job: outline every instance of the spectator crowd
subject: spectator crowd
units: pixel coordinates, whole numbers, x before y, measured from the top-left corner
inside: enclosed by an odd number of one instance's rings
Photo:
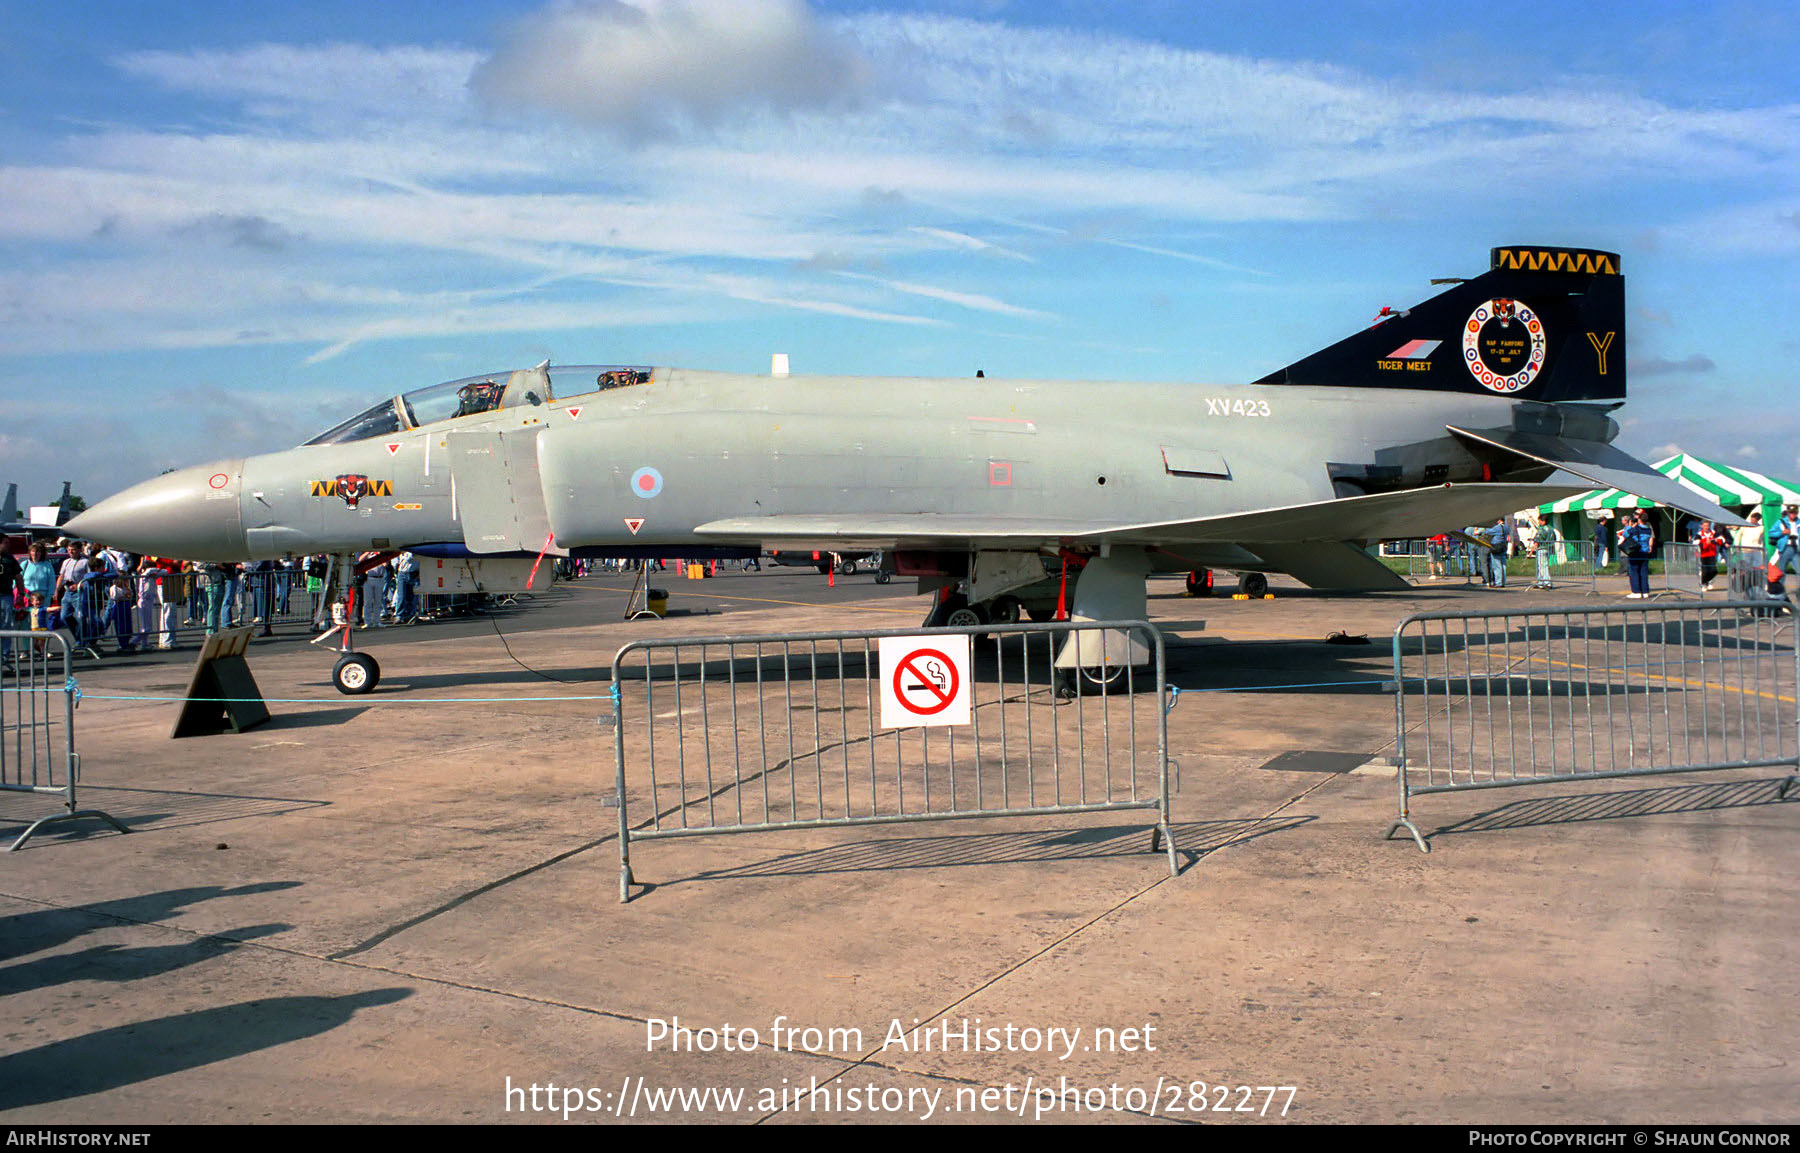
[[[53,543],[32,540],[22,557],[0,550],[0,630],[67,630],[77,646],[94,650],[110,634],[119,652],[176,648],[183,629],[203,630],[205,635],[243,625],[258,626],[266,637],[276,619],[305,617],[319,627],[343,623],[342,611],[325,598],[331,562],[324,556],[239,563],[194,562],[140,555],[64,538]],[[406,553],[363,555],[354,582],[358,629],[410,623],[420,618],[419,560]],[[10,640],[0,650],[11,652]]]

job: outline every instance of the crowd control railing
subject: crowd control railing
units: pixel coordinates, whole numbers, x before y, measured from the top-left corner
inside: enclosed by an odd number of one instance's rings
[[[1426,613],[1411,615],[1396,625],[1392,641],[1399,813],[1387,836],[1405,828],[1424,851],[1428,842],[1411,819],[1411,798],[1428,793],[1659,774],[1774,767],[1788,770],[1779,795],[1789,794],[1800,766],[1800,653],[1786,602],[1649,602],[1607,607],[1559,607],[1495,613]]]
[[[79,692],[71,667],[72,638],[64,631],[1,631],[0,690],[0,791],[42,794],[62,797],[64,811],[31,822],[8,848],[18,851],[39,829],[51,823],[90,817],[105,820],[121,833],[130,831],[105,811],[79,809],[76,795],[81,760],[75,746],[75,718]]]
[[[1177,864],[1169,823],[1168,694],[1163,637],[1154,626],[1138,623],[1050,623],[637,641],[620,648],[612,664],[622,902],[630,898],[634,843],[686,836],[975,818],[1146,811],[1155,815],[1151,851],[1165,847],[1172,876]],[[952,693],[966,693],[966,724],[884,728],[884,688],[918,694],[913,706],[928,712],[950,707]],[[1082,633],[1077,668],[1054,668],[1068,636]],[[962,644],[970,646],[972,663],[961,675],[943,668]],[[914,659],[881,650],[884,638],[912,638]]]

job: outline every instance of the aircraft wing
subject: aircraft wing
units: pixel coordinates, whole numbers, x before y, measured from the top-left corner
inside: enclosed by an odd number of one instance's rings
[[[1748,523],[1698,493],[1608,443],[1573,439],[1512,429],[1468,429],[1446,426],[1454,436],[1566,471],[1604,488],[1614,488],[1724,524],[1740,526]]]
[[[1533,483],[1492,483],[1439,486],[1177,521],[1141,523],[1099,522],[1046,517],[940,514],[789,514],[716,520],[697,527],[699,536],[760,541],[773,547],[937,548],[941,549],[1046,547],[1101,542],[1152,547],[1186,544],[1233,544],[1256,553],[1259,542],[1271,546],[1421,537],[1472,524],[1488,524],[1500,516],[1580,492],[1584,488]]]

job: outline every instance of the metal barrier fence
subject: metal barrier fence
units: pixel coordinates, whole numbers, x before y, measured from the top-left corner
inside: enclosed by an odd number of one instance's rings
[[[121,833],[130,831],[105,812],[77,808],[76,787],[79,774],[79,754],[75,751],[74,718],[79,691],[71,674],[71,638],[64,632],[0,630],[0,667],[5,671],[0,676],[0,790],[63,796],[65,811],[33,821],[8,849],[18,851],[43,825],[85,817],[104,819]]]
[[[1410,818],[1410,797],[1428,793],[1619,777],[1781,766],[1791,771],[1780,792],[1784,799],[1800,771],[1800,649],[1795,643],[1793,619],[1780,604],[1735,602],[1638,603],[1604,608],[1564,607],[1505,613],[1424,613],[1407,617],[1394,628],[1393,648],[1399,817],[1386,833],[1389,840],[1403,827],[1426,852],[1429,844]]]
[[[1147,810],[1157,813],[1150,851],[1166,846],[1171,876],[1178,870],[1169,820],[1168,694],[1163,637],[1143,622],[1033,624],[638,641],[620,648],[612,664],[622,902],[630,899],[632,843],[681,836],[955,819]],[[954,638],[974,637],[967,727],[881,729],[878,642],[886,637]],[[1079,671],[1053,669],[1058,641],[1078,630],[1083,659],[1118,660],[1117,644],[1129,635],[1147,669],[1106,662]],[[628,783],[628,737],[647,778]],[[632,827],[633,795],[650,813]],[[1094,632],[1107,629],[1104,654]]]

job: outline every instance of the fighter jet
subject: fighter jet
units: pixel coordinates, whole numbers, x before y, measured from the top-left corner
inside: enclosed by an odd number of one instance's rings
[[[20,519],[17,497],[17,483],[9,483],[4,501],[0,501],[0,536],[34,539],[45,539],[62,535],[62,527],[73,515],[70,509],[72,482],[64,481],[60,500],[56,503],[58,510],[53,524]]]
[[[1001,622],[1047,612],[1046,587],[1077,620],[1142,619],[1149,572],[1207,569],[1289,573],[1314,588],[1371,589],[1406,586],[1364,549],[1372,540],[1424,537],[1602,484],[1731,524],[1737,519],[1611,445],[1626,392],[1624,287],[1617,253],[1520,245],[1491,250],[1490,269],[1248,385],[736,374],[638,366],[549,367],[463,379],[389,398],[292,450],[177,470],[102,501],[70,523],[69,531],[139,552],[212,560],[407,549],[438,555],[749,556],[763,549],[882,551],[936,597],[926,625]],[[335,679],[344,692],[367,691],[379,669],[366,654],[344,654]],[[1560,469],[1580,483],[1545,484]]]

